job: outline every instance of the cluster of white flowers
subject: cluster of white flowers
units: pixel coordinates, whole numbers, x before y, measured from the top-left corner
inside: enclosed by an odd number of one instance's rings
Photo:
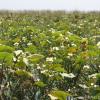
[[[72,58],[73,54],[72,53],[68,53],[67,59],[68,57],[70,59],[71,56]]]
[[[74,47],[76,47],[76,44],[72,43],[71,45]]]
[[[37,69],[41,69],[41,66],[39,64],[35,64],[37,65]]]
[[[41,66],[45,68],[47,66],[44,64]]]
[[[53,77],[55,75],[49,74],[49,77]]]
[[[26,46],[29,46],[33,44],[30,42],[26,44],[28,45]]]
[[[46,60],[48,62],[52,62],[57,58],[55,57],[47,57]]]
[[[79,84],[80,87],[85,89],[89,88],[84,84]]]
[[[69,38],[67,37],[65,37],[65,41],[69,41]]]
[[[15,52],[14,50],[14,54],[17,56],[20,56],[18,55],[23,54],[23,51],[21,50],[16,50]]]
[[[70,35],[74,34],[68,31],[67,33]]]
[[[99,86],[93,83],[91,83],[91,86],[95,87],[95,88]]]
[[[26,41],[26,37],[22,37],[22,40],[25,41]]]
[[[83,26],[83,23],[80,23],[80,26]]]
[[[78,25],[74,24],[70,24],[75,27]]]
[[[53,28],[52,27],[49,31],[53,33],[55,33],[56,30]]]
[[[59,47],[54,47],[51,49],[58,51],[59,49]]]
[[[41,73],[49,72],[48,71],[48,70],[42,70]]]
[[[85,65],[84,64],[83,69],[89,69],[91,67],[89,65]]]
[[[96,77],[98,73],[96,73],[91,75],[87,76],[90,78],[96,78]]]
[[[100,40],[97,44],[97,46],[100,50]]]
[[[80,29],[82,27],[80,26],[76,26]]]
[[[18,46],[20,44],[17,42],[13,44],[15,45],[13,46]]]
[[[73,78],[76,76],[72,73],[66,74],[68,73],[60,73],[60,74],[62,77]]]
[[[17,56],[23,53],[23,51],[21,50],[17,50],[13,52],[15,53],[14,54]]]
[[[68,53],[68,56],[73,56],[73,54],[72,53]]]
[[[60,48],[64,49],[65,46],[63,45],[61,45]]]

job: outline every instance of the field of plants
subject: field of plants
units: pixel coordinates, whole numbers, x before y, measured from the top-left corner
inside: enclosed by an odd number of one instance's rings
[[[78,11],[73,12],[69,12],[57,11],[53,12],[47,11],[39,11],[13,12],[1,11],[0,14],[0,100],[100,100],[100,12],[76,12]]]

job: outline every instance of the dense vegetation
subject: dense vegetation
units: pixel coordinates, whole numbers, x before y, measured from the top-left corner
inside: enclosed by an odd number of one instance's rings
[[[1,11],[0,14],[0,100],[66,100],[67,96],[71,96],[77,100],[100,100],[100,12],[90,12],[86,13],[82,12],[73,12],[67,13],[58,11],[56,12],[45,11],[39,12],[5,12]]]

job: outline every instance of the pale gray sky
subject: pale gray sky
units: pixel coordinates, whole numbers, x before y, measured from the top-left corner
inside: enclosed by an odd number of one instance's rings
[[[49,10],[47,9],[52,10],[83,10],[81,11],[86,10],[84,11],[92,10],[96,10],[100,11],[100,0],[0,0],[0,9],[13,10]]]

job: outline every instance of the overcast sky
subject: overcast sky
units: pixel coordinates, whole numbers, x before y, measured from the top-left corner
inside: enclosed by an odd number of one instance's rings
[[[52,10],[80,10],[84,11],[85,9],[85,11],[92,10],[99,10],[100,12],[100,0],[0,0],[0,9],[13,10],[49,10],[47,9]]]

